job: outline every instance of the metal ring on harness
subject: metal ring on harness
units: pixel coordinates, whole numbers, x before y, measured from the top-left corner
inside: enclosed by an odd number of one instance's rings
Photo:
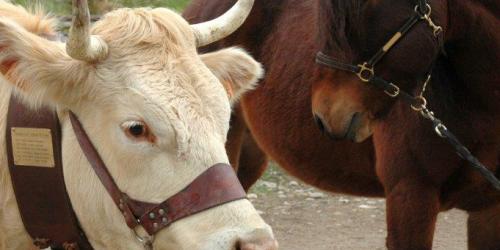
[[[421,102],[419,104],[419,106],[414,105],[416,104],[411,104],[411,108],[416,111],[419,112],[423,111],[426,108],[427,104],[427,99],[422,96],[417,96],[416,98],[415,96],[415,101]]]
[[[426,14],[424,11],[423,11],[419,9],[420,7],[421,6],[417,5],[415,7],[415,12],[419,15],[421,19],[426,19],[430,17],[432,13],[432,9],[430,5],[431,4],[426,3],[425,6],[428,9]]]
[[[359,72],[356,73],[360,80],[364,82],[368,82],[373,78],[375,74],[374,72],[374,68],[369,65],[368,62],[363,62],[365,63],[357,65],[359,68]]]

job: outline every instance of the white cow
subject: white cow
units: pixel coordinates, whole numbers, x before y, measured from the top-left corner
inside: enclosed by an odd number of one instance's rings
[[[33,250],[32,241],[23,227],[13,192],[7,166],[5,134],[8,100],[13,91],[34,108],[42,104],[52,105],[58,112],[63,134],[63,157],[65,182],[74,210],[90,242],[95,249],[143,249],[126,225],[120,212],[93,171],[77,142],[68,117],[68,110],[73,111],[79,118],[121,190],[137,200],[159,203],[178,192],[214,163],[228,163],[224,145],[230,117],[230,102],[247,90],[251,89],[263,72],[261,65],[240,49],[232,48],[202,55],[197,54],[197,47],[208,44],[229,35],[242,24],[253,4],[253,0],[241,0],[229,11],[218,19],[198,25],[190,25],[175,12],[162,8],[119,9],[106,15],[90,29],[87,18],[88,8],[86,0],[73,0],[75,18],[67,44],[48,40],[41,37],[53,35],[55,21],[42,15],[32,15],[20,7],[15,7],[5,2],[0,2],[0,60],[2,76],[0,82],[0,249]],[[158,233],[154,242],[154,249],[200,249],[215,250],[222,249],[276,249],[277,245],[270,228],[261,218],[249,201],[239,200],[222,205],[178,221]],[[140,235],[145,235],[144,230],[139,229]]]

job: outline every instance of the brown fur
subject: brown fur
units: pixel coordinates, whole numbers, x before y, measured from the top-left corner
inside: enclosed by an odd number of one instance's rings
[[[472,250],[494,250],[499,249],[498,235],[500,231],[500,204],[491,208],[487,209],[483,211],[469,213],[468,226],[468,235],[469,249]]]
[[[239,106],[234,109],[231,119],[231,124],[226,145],[226,149],[229,155],[229,160],[236,171],[242,185],[247,192],[253,184],[259,179],[267,168],[268,162],[269,160],[266,154],[260,149],[245,123],[243,113],[240,106]]]
[[[356,19],[364,13],[357,13],[356,1],[304,1],[298,0],[264,1],[256,0],[256,5],[248,21],[236,34],[208,49],[238,44],[242,44],[265,65],[266,76],[257,89],[241,100],[242,113],[252,136],[264,153],[276,161],[291,174],[310,184],[329,191],[368,196],[387,196],[388,249],[431,249],[436,215],[441,211],[456,207],[472,212],[469,224],[469,235],[470,249],[500,249],[499,221],[492,214],[500,212],[498,208],[488,208],[500,202],[500,194],[492,190],[489,184],[453,152],[452,148],[435,135],[430,124],[411,111],[406,105],[389,99],[381,92],[364,87],[354,88],[340,98],[352,99],[363,92],[362,104],[374,110],[370,119],[375,119],[373,142],[369,141],[359,144],[332,140],[316,128],[311,111],[312,96],[320,92],[330,98],[318,98],[318,103],[336,102],[326,84],[356,84],[353,76],[314,65],[314,56],[317,51],[324,50],[345,61],[354,61],[368,57],[380,47],[409,15],[413,5],[403,8],[410,0],[391,5],[391,0],[368,1],[372,4],[385,4],[386,16],[394,17],[386,23],[373,24],[380,28],[370,34],[363,34]],[[450,1],[450,7],[442,0],[432,0],[437,23],[444,26],[446,33],[446,47],[449,57],[440,58],[428,97],[431,101],[430,105],[435,111],[484,164],[494,170],[499,166],[500,139],[499,108],[500,93],[499,72],[499,33],[490,29],[498,29],[498,3],[486,0]],[[393,53],[380,63],[380,67],[389,69],[378,72],[384,77],[394,77],[407,90],[415,89],[414,83],[425,73],[417,71],[437,53],[438,47],[426,47],[432,39],[429,28],[423,24],[395,48],[407,54]],[[192,23],[207,20],[223,12],[233,3],[229,0],[195,0],[184,14]],[[245,139],[243,121],[235,119],[233,126],[238,142],[229,147],[230,153],[238,155]],[[332,3],[345,10],[342,16],[334,13]],[[370,49],[360,53],[359,46],[368,40]],[[399,75],[392,74],[392,67],[403,65]],[[251,162],[259,175],[262,169],[256,160]],[[255,176],[240,175],[240,179],[254,181]],[[347,27],[348,33],[338,30],[339,26]],[[408,61],[406,57],[419,59],[414,62]]]
[[[389,249],[431,249],[436,217],[439,211],[455,207],[469,211],[478,211],[473,217],[483,217],[482,210],[500,202],[500,193],[492,189],[488,183],[464,161],[457,157],[451,146],[435,135],[430,123],[409,109],[407,104],[394,101],[375,88],[367,87],[352,74],[324,68],[318,71],[334,72],[328,76],[329,81],[317,81],[315,89],[325,84],[341,89],[354,88],[364,97],[360,101],[338,91],[325,98],[329,93],[313,91],[313,95],[321,95],[324,99],[364,105],[361,109],[354,109],[344,104],[344,112],[366,112],[372,116],[377,163],[377,174],[385,188],[387,200],[388,244]],[[483,1],[432,1],[435,21],[445,29],[444,47],[448,55],[439,57],[433,73],[433,80],[426,94],[430,107],[480,160],[493,171],[498,172],[500,145],[499,86],[498,59],[500,51],[500,37],[495,30],[500,24],[499,16],[484,7]],[[411,1],[369,1],[361,16],[371,17],[366,23],[350,21],[358,25],[347,30],[363,30],[366,34],[351,34],[335,24],[329,29],[344,36],[325,42],[324,47],[331,55],[344,54],[343,58],[356,62],[366,59],[383,44],[411,12]],[[377,74],[397,83],[406,91],[417,94],[422,86],[417,84],[439,49],[427,25],[423,24],[415,27],[376,67]],[[498,225],[498,220],[490,220],[491,225],[476,223],[468,227],[481,231],[481,235],[471,232],[470,247],[474,249],[500,249],[500,235],[493,231]],[[336,126],[342,119],[338,112],[332,112],[330,106],[330,128]],[[335,22],[337,12],[326,21]]]

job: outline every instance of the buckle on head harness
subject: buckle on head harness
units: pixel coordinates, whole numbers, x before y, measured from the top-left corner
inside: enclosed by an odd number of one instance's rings
[[[435,24],[431,17],[432,11],[432,10],[431,6],[427,3],[426,5],[427,11],[421,10],[420,11],[419,5],[416,5],[415,8],[415,12],[419,15],[421,19],[426,20],[426,21],[431,28],[433,29],[433,33],[436,38],[443,30],[442,27]]]
[[[375,74],[374,72],[374,68],[366,62],[362,63],[364,64],[358,64],[359,70],[356,74],[360,80],[364,82],[368,82],[373,78]]]

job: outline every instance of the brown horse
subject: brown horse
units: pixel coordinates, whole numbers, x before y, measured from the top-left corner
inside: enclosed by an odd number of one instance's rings
[[[322,1],[323,9],[332,10],[324,15],[322,23],[324,28],[322,49],[325,54],[330,56],[328,65],[334,68],[323,67],[317,70],[317,80],[313,85],[313,111],[324,130],[335,138],[350,138],[356,141],[363,141],[373,134],[376,156],[376,173],[384,187],[387,200],[388,246],[392,249],[430,249],[436,218],[439,211],[455,207],[469,211],[480,211],[500,203],[500,192],[496,191],[462,159],[456,155],[452,147],[436,134],[431,123],[422,117],[400,98],[389,96],[405,92],[418,96],[422,92],[428,101],[427,105],[490,170],[498,171],[500,151],[500,77],[498,69],[500,65],[499,5],[489,1],[446,1],[442,0],[426,1],[340,1]],[[350,62],[362,63],[371,57],[367,64],[376,70],[374,74],[367,72],[359,77],[348,69]],[[500,249],[500,231],[495,236],[480,243],[483,249]],[[378,88],[376,78],[383,78],[392,83],[388,94]],[[498,228],[500,224],[500,212],[488,222]],[[409,30],[403,25],[409,21],[417,20]],[[426,90],[424,86],[429,69],[431,78]],[[432,15],[427,20],[423,14],[431,11]],[[392,37],[401,26],[400,33]]]
[[[263,63],[266,71],[266,76],[256,90],[242,98],[241,109],[235,112],[227,146],[230,150],[233,166],[239,166],[239,173],[243,183],[247,189],[259,178],[267,164],[267,155],[277,162],[290,173],[310,184],[329,191],[368,196],[383,196],[383,189],[376,176],[374,167],[374,152],[371,142],[356,144],[349,142],[335,142],[316,127],[311,111],[311,88],[315,70],[314,55],[320,48],[316,42],[316,38],[319,34],[318,25],[318,5],[313,1],[287,0],[265,1],[257,0],[250,16],[242,27],[235,34],[208,48],[207,50],[234,45],[242,46]],[[185,18],[193,24],[211,17],[216,17],[233,4],[232,0],[215,1],[211,0],[194,0],[184,13]],[[252,134],[246,134],[247,124]],[[289,25],[300,22],[302,25]]]
[[[414,11],[416,1],[376,0],[331,0],[313,1],[293,0],[257,1],[251,16],[239,32],[221,42],[217,46],[241,45],[247,49],[265,65],[267,75],[258,88],[241,100],[241,111],[235,114],[228,144],[233,164],[239,165],[239,176],[248,187],[258,178],[265,167],[268,155],[290,173],[310,184],[326,190],[364,196],[387,196],[388,245],[389,249],[430,249],[437,213],[455,207],[469,211],[469,248],[474,249],[500,249],[500,196],[445,143],[435,135],[430,124],[402,103],[363,83],[353,74],[320,66],[314,63],[316,52],[320,51],[346,62],[366,59],[379,49]],[[498,27],[499,6],[495,1],[466,0],[462,1],[431,0],[433,21],[444,28],[444,44],[447,55],[438,58],[431,83],[425,94],[434,110],[484,164],[493,170],[499,165],[499,84],[498,65],[500,37],[492,28]],[[417,92],[422,86],[415,84],[425,73],[438,51],[431,29],[423,22],[414,27],[377,66],[377,74],[398,83],[404,90]],[[199,22],[212,18],[225,11],[235,1],[227,0],[194,0],[184,15],[192,22]],[[352,129],[347,129],[355,113],[363,114],[363,119]],[[315,124],[311,110],[318,118],[319,125],[327,133],[321,133]],[[352,142],[332,139],[344,138],[347,134],[352,140],[364,142],[357,144]],[[373,133],[373,140],[364,140]]]

